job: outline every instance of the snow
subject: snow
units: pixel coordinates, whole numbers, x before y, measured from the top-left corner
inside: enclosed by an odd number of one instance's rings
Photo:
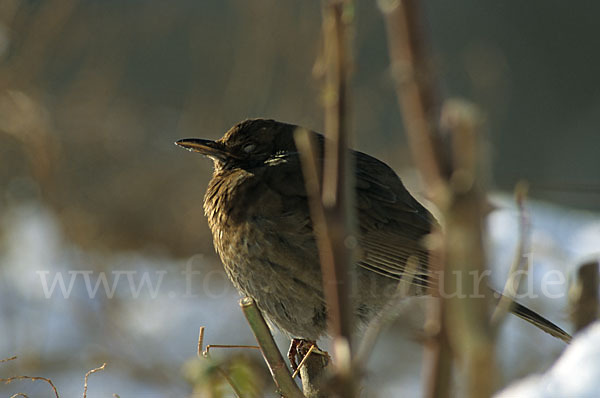
[[[546,373],[530,376],[512,384],[494,396],[496,398],[512,398],[517,397],[540,398],[560,398],[564,397],[595,398],[600,395],[600,322],[596,322],[588,327],[576,336],[570,345],[550,369]]]
[[[32,354],[41,364],[35,374],[51,376],[64,396],[79,395],[86,370],[108,362],[107,369],[92,376],[88,396],[133,395],[140,392],[158,391],[163,396],[183,396],[189,387],[183,379],[181,368],[186,361],[195,357],[198,328],[206,325],[205,344],[253,344],[253,338],[237,304],[238,294],[225,278],[213,253],[201,253],[188,259],[157,258],[155,254],[139,253],[91,253],[83,251],[63,239],[59,225],[50,212],[42,206],[29,203],[10,211],[2,217],[2,243],[4,250],[0,254],[0,336],[0,357],[18,355],[25,359]],[[600,325],[595,325],[577,337],[566,351],[564,344],[512,316],[508,317],[502,326],[497,349],[502,385],[519,378],[528,377],[499,393],[498,397],[598,396],[600,376]],[[568,282],[575,266],[585,259],[600,257],[600,215],[531,201],[526,204],[532,221],[531,250],[531,269],[527,280],[523,281],[524,295],[519,301],[568,330],[567,299]],[[422,348],[397,324],[382,335],[368,364],[365,391],[391,396],[421,394]],[[490,264],[493,286],[502,289],[518,240],[518,214],[512,201],[508,196],[496,195],[492,198],[499,208],[488,219]],[[57,290],[51,296],[44,292],[39,271],[47,272],[48,282],[59,272],[68,282],[72,271],[78,271],[71,293],[66,297]],[[101,284],[96,295],[90,295],[89,287],[95,285],[100,272],[104,272],[110,287],[114,281],[116,288],[111,299]],[[564,276],[564,282],[552,285],[543,279],[553,270]],[[153,384],[149,364],[162,371],[162,378]],[[144,274],[152,285],[132,290],[128,274],[137,288]],[[15,383],[0,387],[0,395],[20,389]],[[32,384],[29,391],[44,391],[45,386]],[[277,335],[279,346],[286,350],[286,339]],[[115,282],[115,274],[122,272],[121,280]],[[561,359],[544,373],[563,352]],[[189,268],[195,273],[188,275],[183,272]],[[2,377],[8,367],[3,364]],[[86,286],[85,275],[91,278]]]

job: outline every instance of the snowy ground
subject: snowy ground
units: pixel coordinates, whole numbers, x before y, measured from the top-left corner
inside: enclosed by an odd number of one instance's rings
[[[496,394],[496,398],[528,397],[533,398],[555,398],[568,397],[591,398],[598,397],[600,390],[600,343],[600,322],[596,322],[585,329],[576,337],[554,365],[545,373],[532,375],[518,381]]]
[[[22,373],[51,377],[63,397],[80,396],[83,390],[83,376],[87,370],[107,362],[107,369],[90,377],[88,394],[90,398],[111,396],[114,392],[124,396],[185,396],[190,388],[183,378],[181,368],[186,361],[195,356],[198,326],[207,326],[205,342],[252,344],[252,337],[237,305],[238,296],[220,271],[218,261],[212,253],[203,253],[186,260],[176,260],[154,253],[86,253],[63,240],[60,229],[50,213],[36,204],[29,204],[13,210],[2,218],[2,251],[0,255],[0,336],[0,357],[20,356],[18,360],[0,366],[0,378]],[[532,219],[531,252],[532,270],[524,283],[528,295],[519,300],[566,329],[570,329],[566,311],[568,280],[574,266],[590,256],[597,256],[600,249],[600,215],[560,208],[545,204],[532,202],[527,205]],[[407,339],[399,324],[384,333],[370,361],[366,393],[372,397],[371,388],[375,385],[381,397],[405,395],[419,391],[422,351],[421,345]],[[564,344],[517,319],[508,319],[503,326],[498,347],[503,383],[532,373],[545,371],[565,348]],[[512,261],[518,236],[517,213],[509,197],[499,196],[493,198],[500,208],[490,215],[490,252],[493,284],[501,289]],[[0,386],[1,396],[22,391],[44,397],[48,387],[40,382],[14,383]],[[546,375],[563,374],[564,362],[587,360],[574,343],[569,354]],[[526,384],[531,388],[552,376],[541,376]],[[597,326],[590,338],[597,344],[599,334]],[[279,335],[280,347],[285,348],[287,342]],[[551,281],[546,275],[555,270]]]

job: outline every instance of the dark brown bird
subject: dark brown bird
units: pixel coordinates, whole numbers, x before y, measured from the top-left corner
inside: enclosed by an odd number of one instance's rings
[[[323,292],[320,264],[310,216],[300,162],[293,135],[298,126],[265,119],[245,120],[234,126],[220,140],[188,139],[180,140],[175,144],[210,157],[214,163],[214,173],[204,198],[204,208],[213,236],[214,244],[229,278],[242,294],[253,298],[269,320],[290,337],[315,341],[326,332],[327,310]],[[355,285],[353,301],[354,314],[359,323],[368,323],[395,293],[399,279],[408,280],[412,286],[410,294],[422,294],[431,282],[427,270],[428,251],[422,246],[424,236],[429,234],[435,221],[431,214],[409,193],[393,170],[381,161],[359,151],[351,151],[355,165],[356,205],[358,232],[359,259],[351,271]],[[511,311],[547,332],[566,341],[571,337],[559,328],[534,312],[515,303]],[[408,257],[417,258],[419,266],[409,275],[404,275]],[[325,138],[314,132],[321,147]]]

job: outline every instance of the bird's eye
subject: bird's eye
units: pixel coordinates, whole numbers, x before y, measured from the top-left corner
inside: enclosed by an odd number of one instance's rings
[[[256,145],[254,144],[248,144],[243,147],[243,151],[247,153],[249,153],[253,151],[256,147]]]

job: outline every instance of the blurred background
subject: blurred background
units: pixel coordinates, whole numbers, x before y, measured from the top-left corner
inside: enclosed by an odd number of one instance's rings
[[[198,327],[205,324],[208,344],[247,343],[253,341],[237,306],[237,294],[221,272],[202,210],[202,198],[212,171],[211,162],[176,148],[172,142],[185,137],[219,138],[234,123],[249,117],[269,117],[322,131],[321,3],[304,1],[180,0],[168,2],[156,0],[95,1],[91,0],[1,0],[0,5],[0,331],[0,358],[18,355],[19,359],[0,365],[0,378],[20,374],[50,376],[63,396],[81,395],[86,371],[107,362],[105,371],[91,376],[88,397],[117,393],[126,396],[185,396],[194,391],[202,397],[204,381],[219,377],[207,364],[194,361]],[[490,218],[492,257],[499,270],[509,266],[517,229],[515,211],[507,197],[518,180],[528,180],[533,198],[547,203],[532,202],[534,266],[563,269],[598,250],[600,239],[600,155],[600,85],[597,22],[600,3],[567,6],[558,1],[497,2],[476,0],[432,1],[425,5],[435,64],[444,97],[465,97],[477,103],[485,114],[489,146],[490,188],[497,192],[499,208]],[[375,1],[356,1],[355,10],[352,122],[355,134],[353,147],[390,163],[417,195],[420,189],[406,144],[391,77],[383,19]],[[396,351],[383,347],[396,339],[390,331],[376,352],[370,382],[396,392],[418,388],[419,365],[390,366],[398,356],[420,358],[421,346],[411,343]],[[215,355],[266,391],[273,391],[259,357],[254,352]],[[543,368],[562,347],[549,340],[544,351],[534,346],[529,363],[513,366],[521,345],[506,354],[505,380]],[[46,384],[16,382],[0,388],[2,395],[25,391],[47,397]],[[567,325],[563,302],[528,304]],[[505,338],[528,346],[527,327],[519,324]],[[531,332],[537,342],[547,338]],[[505,272],[496,276],[501,287]]]

